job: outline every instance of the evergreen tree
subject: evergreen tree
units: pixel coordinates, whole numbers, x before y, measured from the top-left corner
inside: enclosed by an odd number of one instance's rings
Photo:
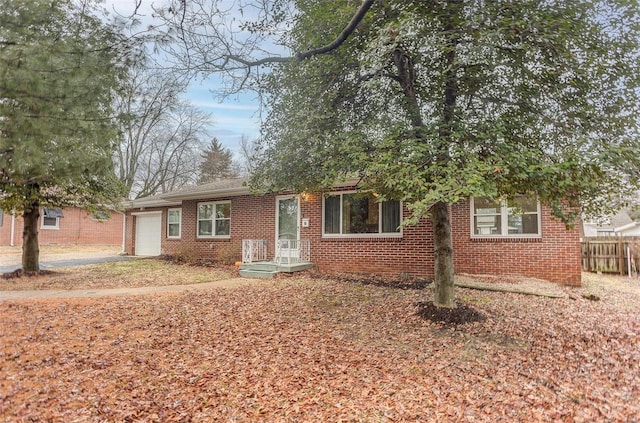
[[[218,138],[213,138],[210,145],[201,155],[202,161],[199,168],[200,175],[198,182],[201,184],[236,177],[238,176],[238,172],[234,165],[232,152],[227,148],[223,147]]]
[[[67,0],[0,0],[0,118],[0,207],[6,212],[21,212],[24,220],[22,269],[26,272],[39,271],[38,226],[41,206],[65,207],[69,205],[89,208],[109,204],[119,199],[120,191],[115,177],[112,160],[117,132],[111,113],[112,95],[118,87],[122,39],[95,14],[95,3]]]

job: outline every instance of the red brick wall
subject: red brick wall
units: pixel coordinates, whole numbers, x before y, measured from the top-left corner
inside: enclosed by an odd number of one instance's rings
[[[242,260],[242,239],[263,239],[268,241],[268,250],[269,256],[273,256],[275,249],[275,195],[266,196],[244,196],[229,198],[216,198],[215,202],[231,201],[231,238],[197,238],[197,204],[201,202],[212,201],[207,199],[184,201],[182,207],[182,219],[181,240],[167,238],[166,222],[167,218],[167,209],[163,211],[162,226],[162,247],[163,253],[171,254],[176,253],[190,254],[195,252],[196,256],[229,262]]]
[[[322,195],[312,195],[305,201],[301,201],[301,218],[308,218],[310,223],[308,228],[301,228],[301,239],[311,239],[311,260],[319,271],[330,271],[381,274],[397,276],[403,274],[418,276],[433,276],[433,255],[432,234],[430,222],[424,220],[420,226],[402,228],[402,238],[379,237],[369,238],[322,238]],[[403,215],[409,214],[405,208]]]
[[[0,224],[0,245],[5,246],[9,246],[11,241],[11,219],[12,219],[11,215],[5,212],[2,212],[3,214],[2,224]]]
[[[539,239],[519,239],[485,240],[471,239],[469,204],[466,202],[452,207],[452,227],[456,273],[519,275],[530,276],[570,285],[580,285],[580,250],[578,229],[567,231],[563,224],[552,217],[548,209],[543,206],[542,219],[543,238]],[[429,220],[423,219],[419,225],[402,228],[402,238],[322,238],[322,195],[311,195],[300,201],[301,219],[309,219],[309,227],[300,227],[302,239],[309,239],[311,243],[311,259],[318,271],[383,274],[397,276],[404,274],[425,277],[433,277],[433,251],[432,230]],[[273,258],[275,247],[276,195],[244,196],[216,199],[215,201],[231,200],[231,237],[227,239],[198,239],[196,235],[197,203],[208,199],[184,201],[182,207],[182,231],[180,240],[168,239],[166,235],[167,208],[162,209],[162,252],[170,254],[192,254],[203,258],[220,259],[231,262],[241,259],[241,243],[243,239],[267,239],[269,257]],[[129,215],[127,219],[127,252],[134,254],[135,219]],[[407,216],[408,212],[405,208],[402,213]],[[160,209],[144,209],[150,211]]]
[[[541,218],[542,238],[472,239],[469,203],[465,202],[452,207],[452,230],[454,246],[454,264],[456,273],[508,275],[520,275],[534,277],[568,285],[580,286],[581,281],[580,242],[578,229],[567,230],[564,224],[552,216],[549,208],[543,205]]]
[[[134,233],[135,235],[135,217],[131,213],[131,211],[127,211],[125,221],[125,252],[130,255],[135,255],[134,246],[135,238]]]
[[[188,200],[183,202],[182,206],[177,206],[161,208],[146,208],[142,210],[135,209],[127,212],[127,232],[126,251],[130,254],[135,254],[135,216],[130,215],[137,212],[141,213],[162,210],[162,226],[161,249],[163,254],[175,254],[189,256],[193,255],[203,258],[233,262],[242,260],[242,239],[263,239],[268,241],[268,253],[271,258],[275,250],[275,195],[265,196],[243,196],[228,198],[216,198],[215,202],[231,201],[231,238],[197,238],[197,204],[201,202],[214,201],[209,199]],[[171,208],[180,208],[182,212],[181,229],[181,239],[172,239],[167,237],[167,211]]]
[[[81,209],[73,208],[68,208],[63,210],[64,217],[59,219],[59,228],[53,229],[38,227],[39,244],[44,245],[50,244],[73,245],[122,245],[122,227],[123,215],[119,213],[112,213],[109,219],[103,222],[94,220],[91,214]],[[11,216],[5,213],[0,231],[0,245],[10,245],[11,239]],[[14,245],[18,246],[22,244],[23,220],[21,216],[16,216],[14,230]]]

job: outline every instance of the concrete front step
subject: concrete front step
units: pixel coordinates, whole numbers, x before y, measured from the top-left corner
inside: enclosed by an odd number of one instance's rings
[[[277,264],[273,262],[257,262],[255,263],[244,263],[240,265],[239,270],[240,275],[244,277],[267,278],[271,278],[276,274],[282,272],[290,273],[309,269],[313,267],[313,263],[285,264]]]
[[[260,270],[244,269],[240,269],[239,272],[240,276],[248,278],[253,278],[268,279],[272,278],[280,272],[276,271]]]
[[[272,262],[256,262],[254,263],[244,263],[240,265],[240,270],[244,270],[265,271],[277,271],[277,265]]]

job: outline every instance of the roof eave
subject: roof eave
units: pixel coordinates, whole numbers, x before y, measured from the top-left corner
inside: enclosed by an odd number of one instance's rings
[[[638,224],[637,222],[631,222],[631,223],[614,228],[614,232],[618,232],[633,228],[639,225]]]
[[[180,200],[182,201],[187,200],[204,199],[226,197],[245,195],[247,195],[251,193],[249,189],[245,187],[236,187],[227,189],[219,190],[206,191],[185,193],[181,194],[179,193],[162,195],[162,198],[166,200]]]
[[[182,202],[178,201],[167,201],[162,199],[158,199],[148,200],[140,199],[138,200],[131,200],[124,203],[124,208],[128,210],[138,208],[163,207],[180,206]]]

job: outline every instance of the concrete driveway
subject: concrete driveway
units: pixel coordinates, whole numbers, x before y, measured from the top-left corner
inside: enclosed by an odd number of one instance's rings
[[[136,257],[124,256],[119,255],[120,250],[120,246],[61,246],[55,245],[49,246],[45,245],[40,247],[40,265],[41,269],[84,265],[108,262],[113,262],[131,260]],[[22,246],[11,247],[3,246],[0,249],[0,273],[4,273],[11,272],[21,267]]]

